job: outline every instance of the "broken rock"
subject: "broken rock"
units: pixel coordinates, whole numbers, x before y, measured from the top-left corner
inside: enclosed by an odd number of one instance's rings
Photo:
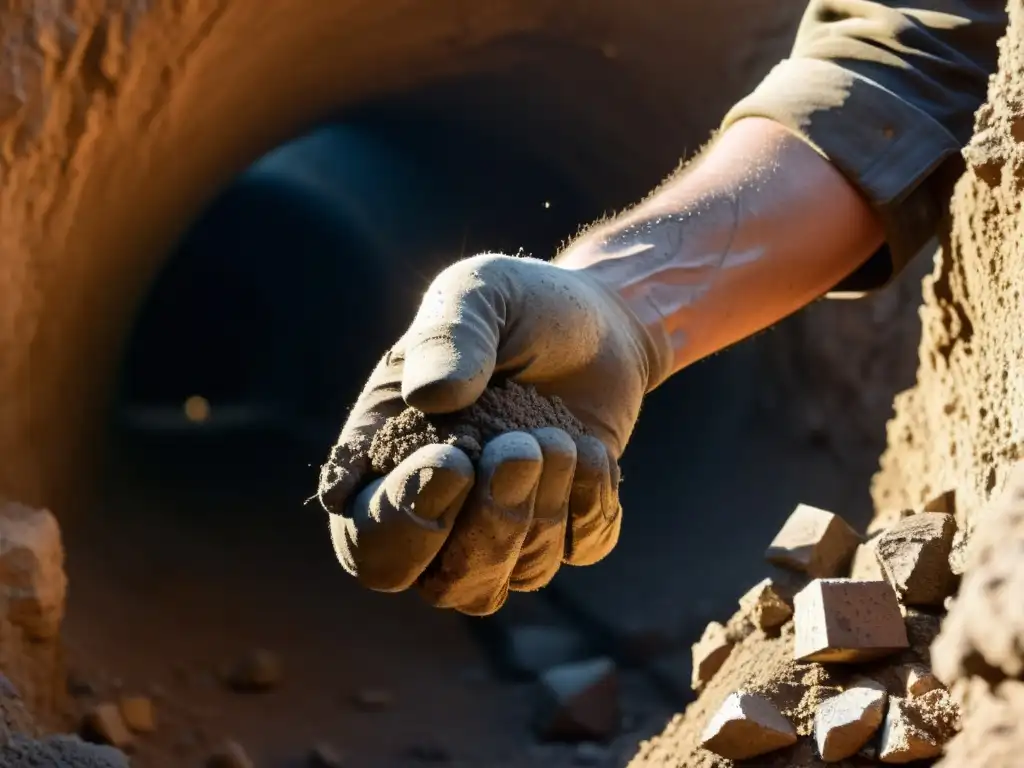
[[[897,669],[897,673],[903,683],[907,698],[917,698],[936,690],[944,689],[943,685],[934,674],[926,665],[917,663],[903,665]]]
[[[881,738],[879,758],[884,764],[903,764],[937,757],[942,754],[944,745],[956,732],[959,726],[959,713],[956,706],[945,691],[935,690],[915,700],[896,698],[891,699]]]
[[[766,552],[765,557],[772,564],[804,573],[813,578],[829,578],[839,576],[846,572],[857,547],[861,542],[860,536],[840,517],[830,512],[805,504],[799,504],[778,533]]]
[[[554,667],[541,675],[539,683],[540,693],[536,721],[537,734],[544,740],[571,741],[607,741],[618,731],[621,720],[617,669],[611,659],[599,658]]]
[[[734,646],[734,642],[725,626],[717,622],[712,622],[707,625],[701,638],[692,648],[692,673],[691,686],[693,690],[699,692],[715,675],[729,656]]]
[[[125,724],[130,730],[136,733],[153,733],[156,729],[154,708],[150,698],[139,696],[121,697],[119,704],[120,713]]]
[[[771,578],[767,578],[748,591],[739,601],[740,606],[753,622],[757,626],[763,631],[771,631],[783,625],[793,614],[792,608],[783,598]]]
[[[952,515],[927,511],[901,520],[880,537],[876,549],[883,573],[905,604],[920,606],[940,606],[955,589],[956,581],[950,566],[950,555],[957,526]]]
[[[64,569],[64,554],[59,525],[52,512],[32,508],[16,503],[0,503],[0,592],[6,601],[10,621],[23,629],[30,638],[37,640],[52,639],[58,634],[64,611],[67,581]]]
[[[84,739],[94,743],[108,745],[124,750],[130,746],[133,740],[117,705],[110,703],[101,703],[89,710],[82,721],[81,734]]]
[[[812,582],[796,596],[794,605],[795,641],[794,656],[797,661],[856,663],[881,657],[908,648],[909,643],[903,617],[893,587],[885,581],[859,581],[848,579],[820,579]]]
[[[744,691],[740,691],[730,695],[715,714],[709,720],[701,737],[702,747],[729,760],[745,760],[767,754],[797,743],[797,735],[793,727],[772,702],[762,696]]]
[[[857,754],[868,742],[882,724],[887,696],[885,688],[875,681],[865,679],[859,681],[842,693],[822,703],[816,711],[814,730],[815,741],[822,759],[827,762],[839,761]]]

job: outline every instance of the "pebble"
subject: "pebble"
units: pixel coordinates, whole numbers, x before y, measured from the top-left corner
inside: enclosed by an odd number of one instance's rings
[[[538,701],[535,719],[536,728],[541,739],[557,741],[607,741],[618,731],[621,721],[618,673],[614,662],[605,657],[563,665],[548,670],[540,677]]]
[[[86,740],[95,743],[109,745],[124,750],[132,745],[133,738],[122,717],[119,707],[113,703],[105,702],[92,707],[83,718],[81,729],[82,737]]]
[[[836,762],[851,757],[859,752],[871,739],[883,722],[887,695],[885,688],[874,680],[861,680],[840,694],[820,703],[815,715],[814,736],[820,756],[827,762]]]
[[[766,551],[765,558],[772,564],[806,574],[813,578],[832,578],[846,573],[856,550],[861,542],[860,536],[838,515],[806,504],[800,504],[789,517]]]
[[[154,708],[151,699],[141,696],[127,696],[121,698],[119,702],[120,713],[125,724],[130,730],[136,733],[153,733],[156,729],[156,724]]]
[[[708,722],[701,738],[703,747],[729,760],[745,760],[764,755],[795,744],[798,738],[793,727],[772,702],[762,696],[744,691],[739,691],[730,695]]]
[[[780,594],[771,578],[766,578],[748,591],[739,601],[740,607],[747,613],[754,624],[763,631],[767,632],[777,629],[787,622],[793,616],[793,610]]]

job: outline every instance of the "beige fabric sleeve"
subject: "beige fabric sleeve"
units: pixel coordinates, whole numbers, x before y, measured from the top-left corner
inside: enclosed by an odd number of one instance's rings
[[[768,117],[790,128],[822,153],[859,189],[880,214],[886,231],[887,244],[835,290],[839,292],[867,292],[888,283],[933,236],[947,204],[961,161],[959,151],[971,138],[976,110],[985,101],[989,76],[997,69],[997,42],[1006,30],[1007,16],[1003,0],[903,0],[899,2],[871,2],[867,0],[812,0],[805,14],[791,56],[774,68],[750,95],[738,103],[725,117],[723,127],[747,116]]]

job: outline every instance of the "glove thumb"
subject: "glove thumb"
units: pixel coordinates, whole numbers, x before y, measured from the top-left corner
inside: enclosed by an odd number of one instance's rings
[[[501,278],[495,259],[503,260],[508,257],[478,256],[457,263],[443,272],[430,287],[404,339],[405,355],[401,395],[408,404],[426,413],[448,413],[470,406],[482,394],[494,372],[508,302],[500,288]]]

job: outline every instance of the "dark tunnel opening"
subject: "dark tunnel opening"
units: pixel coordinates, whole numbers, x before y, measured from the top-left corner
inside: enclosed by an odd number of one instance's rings
[[[379,355],[403,331],[432,275],[457,258],[486,250],[551,256],[568,235],[603,212],[596,195],[578,189],[542,158],[452,120],[417,110],[373,107],[321,127],[265,155],[227,186],[181,239],[158,276],[140,312],[124,356],[115,413],[118,432],[158,443],[216,446],[222,462],[224,441],[235,445],[241,436],[251,450],[255,434],[269,438],[260,444],[279,458],[285,444],[286,462],[301,464],[306,475],[328,450],[350,404]]]

